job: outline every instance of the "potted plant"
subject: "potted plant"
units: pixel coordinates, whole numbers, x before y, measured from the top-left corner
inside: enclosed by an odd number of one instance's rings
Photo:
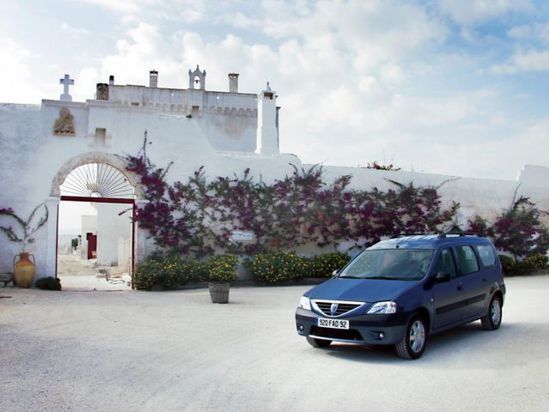
[[[218,255],[211,257],[208,261],[208,267],[209,289],[211,299],[213,303],[228,303],[229,297],[230,282],[236,280],[238,273],[237,269],[238,261],[238,257],[233,255]]]
[[[49,214],[47,207],[43,202],[34,208],[27,219],[22,219],[10,208],[0,208],[0,216],[7,216],[17,223],[20,229],[16,229],[10,225],[6,226],[0,226],[0,231],[4,232],[10,241],[22,244],[21,251],[18,255],[14,256],[14,279],[17,286],[27,288],[31,286],[35,273],[35,263],[34,256],[27,250],[27,246],[35,242],[33,235],[47,222]],[[44,210],[42,217],[37,217],[37,212],[42,206]]]

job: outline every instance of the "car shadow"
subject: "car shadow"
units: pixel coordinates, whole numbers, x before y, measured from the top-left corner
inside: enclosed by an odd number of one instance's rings
[[[510,369],[520,365],[537,362],[541,360],[539,356],[544,352],[543,347],[549,336],[549,328],[544,325],[529,323],[504,323],[497,331],[487,331],[483,330],[480,322],[474,322],[431,336],[428,341],[428,345],[422,357],[412,362],[407,362],[397,356],[393,346],[358,346],[343,344],[333,344],[325,350],[328,355],[351,361],[371,363],[398,363],[404,366],[411,366],[420,365],[437,368],[464,369],[486,368],[495,369]],[[516,350],[518,335],[522,342],[531,342],[528,352]],[[539,354],[534,357],[530,355],[532,350]]]
[[[351,361],[362,362],[387,364],[388,363],[398,363],[402,361],[396,356],[394,348],[391,346],[386,346],[376,345],[364,346],[345,344],[332,343],[328,348],[322,348],[328,355]]]

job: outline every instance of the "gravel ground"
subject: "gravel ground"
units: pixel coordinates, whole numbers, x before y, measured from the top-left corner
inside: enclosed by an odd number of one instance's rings
[[[548,411],[549,400],[549,275],[507,279],[508,292],[502,327],[498,331],[484,332],[477,322],[432,338],[423,358],[416,361],[405,361],[396,357],[391,349],[372,349],[342,345],[326,350],[311,348],[294,330],[294,308],[305,287],[232,288],[230,305],[211,305],[207,290],[190,290],[170,292],[82,292],[70,291],[56,292],[8,288],[0,289],[0,305],[0,411],[331,411],[338,410],[429,411]]]

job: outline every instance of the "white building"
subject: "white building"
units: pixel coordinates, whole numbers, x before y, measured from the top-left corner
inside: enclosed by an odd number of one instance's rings
[[[146,134],[148,138],[147,154],[158,166],[174,162],[168,177],[174,180],[184,180],[203,164],[210,176],[229,176],[249,168],[266,182],[270,182],[291,172],[291,163],[301,168],[301,161],[294,155],[280,153],[277,96],[268,84],[260,93],[241,93],[238,88],[238,73],[228,74],[228,91],[210,91],[206,89],[206,73],[197,66],[194,71],[189,70],[189,89],[159,88],[159,73],[153,70],[149,74],[149,86],[117,85],[113,76],[105,83],[98,84],[95,98],[80,102],[73,102],[68,90],[73,81],[67,74],[60,82],[64,88],[59,100],[43,100],[41,105],[0,104],[0,207],[11,207],[19,216],[27,216],[35,205],[45,201],[50,214],[46,226],[39,231],[32,251],[36,258],[38,276],[47,276],[56,274],[56,245],[59,200],[93,197],[103,209],[110,209],[100,202],[106,198],[124,199],[123,209],[144,202],[142,190],[136,177],[126,171],[121,156],[138,152]],[[486,180],[404,172],[388,172],[357,168],[324,167],[327,180],[346,174],[353,174],[352,187],[365,189],[376,186],[382,190],[389,187],[386,177],[404,183],[412,181],[417,185],[437,185],[451,178],[440,190],[445,201],[461,201],[461,220],[477,213],[490,217],[509,205],[519,184],[519,192],[532,198],[543,209],[549,209],[549,167],[526,166],[516,181]],[[9,242],[5,235],[0,235],[0,272],[11,271],[14,254],[19,252],[19,245]],[[139,261],[147,254],[150,243],[138,227],[133,227],[130,236],[136,240],[131,254]],[[101,230],[104,238],[109,238],[109,228],[117,225],[111,222],[103,230],[100,215],[97,224],[98,255],[101,251]],[[121,239],[112,237],[104,254],[107,262],[112,260]]]

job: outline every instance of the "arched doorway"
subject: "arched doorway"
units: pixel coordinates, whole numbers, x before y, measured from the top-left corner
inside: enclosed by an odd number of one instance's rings
[[[111,284],[133,284],[133,276],[136,260],[136,226],[133,218],[136,208],[136,202],[142,195],[137,177],[126,170],[124,159],[108,153],[88,153],[67,161],[61,168],[53,180],[50,194],[59,199],[57,224],[56,265],[56,276],[60,276],[63,283],[66,279],[73,285],[78,281],[85,290],[94,276],[90,274],[94,272],[98,281],[105,280]],[[69,233],[63,233],[67,217],[74,221],[81,219],[77,234],[72,228]],[[113,289],[102,283],[100,289]],[[86,214],[81,210],[87,210]]]

